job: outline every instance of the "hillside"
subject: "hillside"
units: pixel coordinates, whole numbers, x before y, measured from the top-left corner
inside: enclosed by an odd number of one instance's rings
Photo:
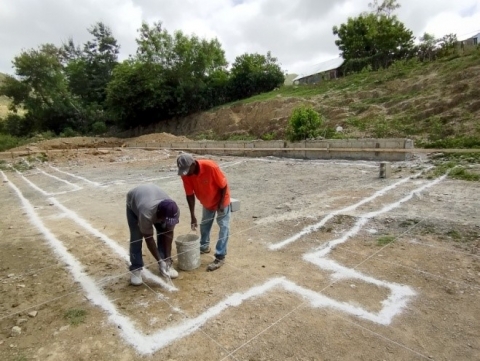
[[[416,140],[418,145],[427,142],[431,145],[444,147],[459,146],[480,146],[480,72],[480,47],[473,52],[468,55],[456,55],[434,62],[426,63],[410,62],[397,64],[386,70],[356,74],[315,85],[295,86],[285,86],[278,90],[205,112],[192,115],[183,119],[160,123],[140,132],[159,131],[201,139],[247,139],[252,138],[283,139],[287,122],[293,108],[302,104],[310,104],[325,117],[324,136],[359,137],[409,137]],[[335,134],[336,126],[343,126],[343,133]]]
[[[193,139],[285,139],[285,130],[292,110],[299,105],[311,105],[325,118],[321,134],[327,138],[407,137],[415,140],[416,147],[480,147],[480,51],[480,47],[467,54],[453,55],[449,58],[427,63],[412,62],[398,63],[386,70],[356,74],[314,85],[284,86],[277,90],[180,119],[174,119],[145,128],[119,133],[111,131],[108,136],[131,137],[156,132],[164,132]],[[8,101],[0,96],[0,116],[7,111]],[[336,134],[335,129],[340,126],[344,130]]]
[[[8,110],[8,106],[9,102],[8,98],[4,97],[5,96],[0,96],[0,118],[4,117],[7,114]],[[0,74],[0,84],[1,84],[5,77],[5,74],[1,73]]]

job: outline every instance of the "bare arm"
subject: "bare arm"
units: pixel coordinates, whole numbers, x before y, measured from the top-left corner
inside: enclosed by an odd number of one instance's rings
[[[171,260],[171,252],[172,244],[174,236],[174,228],[170,228],[172,229],[167,229],[163,234],[158,236],[161,243],[164,251],[165,251],[165,261],[169,260],[170,262]]]
[[[197,227],[198,226],[197,221],[195,215],[195,195],[187,195],[186,197],[190,212],[191,218],[191,226],[192,230],[195,230]]]
[[[224,187],[219,190],[220,196],[220,200],[218,205],[217,208],[218,211],[223,211],[224,208],[223,203],[224,205],[225,193],[226,195],[227,186]]]
[[[157,262],[160,261],[160,257],[159,255],[157,246],[155,241],[153,237],[153,235],[144,235],[145,240],[148,248],[153,257],[155,258]]]

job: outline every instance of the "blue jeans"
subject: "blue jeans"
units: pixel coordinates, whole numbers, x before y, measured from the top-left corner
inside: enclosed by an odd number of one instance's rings
[[[215,257],[218,259],[223,260],[227,253],[227,247],[229,235],[230,221],[231,207],[232,206],[228,205],[223,212],[211,211],[203,207],[202,218],[200,226],[201,239],[200,241],[201,249],[204,250],[208,249],[210,242],[210,234],[214,219],[216,214],[216,220],[219,227],[220,227],[218,240],[216,244],[216,248]]]
[[[129,268],[131,272],[132,271],[138,269],[142,269],[144,265],[143,260],[142,252],[143,236],[138,225],[138,218],[132,210],[127,206],[126,208],[126,212],[128,224],[130,231],[130,260],[131,264]],[[165,226],[157,222],[154,226],[157,232],[157,246],[160,257],[164,259],[166,254],[161,241],[164,234],[167,230]]]

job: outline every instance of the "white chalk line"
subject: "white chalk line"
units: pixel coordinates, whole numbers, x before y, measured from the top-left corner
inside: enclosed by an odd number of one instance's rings
[[[252,158],[245,161],[265,162],[280,163],[293,163],[291,162],[297,163],[300,165],[329,165],[354,166],[359,166],[379,169],[378,163],[377,165],[371,164],[364,162],[359,161],[357,162],[352,162],[346,161],[342,162],[337,160],[333,161],[325,160],[310,160],[291,158],[284,158],[270,157],[272,158],[266,157],[268,158]]]
[[[378,336],[385,340],[389,341],[405,349],[425,358],[428,357],[396,341],[392,340],[385,336],[379,334],[371,330],[352,321],[348,320],[348,322],[352,323],[357,326],[370,332],[373,334]],[[265,332],[279,322],[289,315],[294,312],[302,306],[306,302],[302,302],[302,303],[289,312],[285,315],[262,331],[232,352],[227,357],[239,350]],[[322,292],[329,287],[335,283],[340,279],[338,278],[332,282],[328,285],[323,288],[320,292]],[[364,260],[354,267],[355,269],[370,259],[372,257],[368,257],[368,258]],[[404,232],[405,234],[418,225],[418,223]],[[384,248],[388,246],[387,245],[375,253],[381,252]],[[367,319],[369,319],[368,315],[362,315]],[[348,311],[344,310],[346,313],[350,313]],[[354,315],[358,317],[360,315]],[[415,193],[418,189],[414,191]]]
[[[387,261],[383,259],[379,258],[375,258],[374,261],[379,261],[379,262],[396,266],[409,269],[418,273],[424,274],[432,277],[437,278],[454,283],[468,287],[476,289],[480,289],[480,286],[470,285],[461,281],[452,279],[436,274],[417,268],[396,262]],[[336,249],[345,251],[349,253],[357,255],[362,256],[362,254],[351,250],[345,247],[338,246]],[[398,243],[398,238],[394,241]]]
[[[274,287],[280,286],[288,291],[295,292],[309,301],[313,307],[331,307],[366,319],[377,320],[376,316],[369,313],[362,309],[343,302],[336,301],[312,291],[296,285],[281,278],[269,280],[261,286],[254,287],[242,294],[235,293],[197,317],[179,325],[162,330],[154,334],[146,336],[134,327],[129,319],[119,314],[115,307],[94,284],[89,277],[82,273],[81,265],[68,252],[58,240],[43,225],[30,204],[16,187],[10,183],[11,187],[15,189],[28,211],[34,223],[54,246],[58,254],[69,263],[71,272],[84,288],[93,304],[100,306],[110,315],[109,320],[121,327],[123,339],[136,348],[138,352],[145,354],[152,353],[176,340],[194,332],[207,321],[229,307],[238,306],[247,299],[261,295]],[[56,242],[60,243],[60,247],[56,248]]]
[[[389,289],[391,293],[387,299],[382,302],[383,308],[375,315],[377,323],[387,325],[391,323],[392,319],[406,307],[408,300],[416,294],[409,286],[401,285],[396,283],[379,280],[361,273],[352,268],[345,267],[332,260],[325,258],[336,246],[345,242],[350,238],[358,233],[363,226],[372,218],[389,211],[399,206],[412,198],[414,194],[419,193],[426,189],[435,185],[445,178],[445,175],[431,182],[427,183],[411,192],[406,196],[394,203],[389,204],[377,211],[370,212],[360,217],[356,222],[352,228],[341,237],[328,242],[315,252],[304,254],[303,259],[317,266],[322,269],[333,273],[331,277],[334,279],[358,279],[368,283]],[[365,259],[360,265],[365,262],[378,253],[385,247],[382,248]]]
[[[52,192],[48,192],[42,189],[36,185],[27,178],[20,172],[17,170],[16,169],[16,173],[28,184],[33,188],[44,195],[44,196],[48,196],[65,194],[73,192],[75,192],[82,189],[82,188],[77,189],[69,191],[56,192],[50,193]]]
[[[382,189],[354,204],[341,209],[336,210],[330,213],[326,216],[319,222],[304,228],[303,230],[295,235],[275,244],[271,244],[268,248],[271,250],[277,250],[286,246],[291,243],[295,242],[302,237],[315,231],[316,231],[322,227],[330,220],[337,215],[343,213],[348,212],[354,210],[360,206],[373,200],[381,196],[400,185],[407,182],[411,179],[420,175],[423,172],[421,172],[411,177],[405,178]]]
[[[328,307],[329,305],[335,308],[335,306],[340,307],[338,308],[342,309],[342,303],[332,300],[328,300],[328,297],[326,302],[316,302],[320,304]],[[292,287],[290,283],[286,283],[288,284],[283,284],[283,286],[292,290],[295,291],[295,288],[290,288]],[[351,313],[347,311],[351,311],[351,306],[347,304],[348,305],[344,305],[347,307],[345,311],[349,313]],[[363,315],[364,318],[368,319],[372,318],[368,314],[367,315]],[[300,292],[302,288],[297,288],[297,293],[302,293]],[[360,315],[358,316],[362,317],[362,311],[364,310],[359,310]],[[267,291],[268,287],[264,290]],[[314,291],[310,291],[308,292],[312,292]]]
[[[129,262],[129,255],[126,250],[122,247],[115,241],[96,229],[87,221],[81,217],[75,212],[69,209],[62,204],[55,198],[51,197],[52,198],[47,199],[54,204],[58,208],[69,218],[79,225],[85,229],[90,233],[101,240],[111,249],[125,261]],[[144,267],[142,274],[148,279],[164,288],[169,291],[174,291],[179,289],[167,283],[162,279],[154,274],[150,271]]]
[[[66,180],[58,177],[54,175],[48,173],[38,168],[35,168],[43,174],[51,178],[64,183],[72,187],[76,190],[78,190],[82,189],[81,187]]]
[[[93,181],[92,181],[88,179],[71,173],[61,170],[58,168],[51,165],[49,165],[49,167],[60,173],[66,174],[67,175],[84,181],[92,185],[97,187],[100,186],[100,183]]]

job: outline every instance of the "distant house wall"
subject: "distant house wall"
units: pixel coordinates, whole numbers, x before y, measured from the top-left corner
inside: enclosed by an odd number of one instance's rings
[[[458,43],[462,48],[465,46],[476,46],[480,45],[480,33],[472,37],[458,42]]]
[[[335,79],[339,76],[338,67],[337,69],[333,69],[323,72],[311,75],[303,78],[297,79],[294,83],[295,85],[304,84],[314,84],[318,83],[323,80],[323,81],[328,80]]]

